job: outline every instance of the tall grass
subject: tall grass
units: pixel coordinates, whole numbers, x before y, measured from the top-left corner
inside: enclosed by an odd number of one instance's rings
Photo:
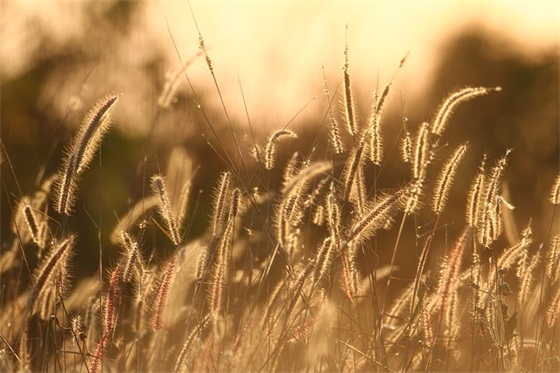
[[[192,161],[179,149],[174,149],[166,175],[159,173],[138,181],[151,184],[151,191],[121,218],[110,236],[122,253],[112,267],[78,285],[72,285],[72,252],[92,248],[69,230],[75,204],[80,198],[78,179],[95,156],[102,135],[108,128],[110,111],[118,110],[118,96],[108,96],[91,107],[68,149],[58,174],[47,178],[35,195],[21,196],[13,215],[14,242],[4,242],[0,265],[2,288],[0,326],[2,371],[262,371],[554,371],[560,369],[560,240],[556,233],[541,243],[533,237],[530,222],[523,231],[504,237],[504,231],[512,228],[513,204],[502,192],[507,178],[508,152],[493,164],[484,154],[469,154],[466,143],[451,151],[446,146],[445,129],[453,124],[453,112],[462,102],[501,91],[499,87],[469,87],[449,94],[431,122],[414,125],[403,121],[400,139],[383,139],[383,104],[391,98],[390,81],[380,93],[374,93],[370,119],[360,121],[352,94],[349,53],[346,47],[340,96],[341,110],[336,110],[325,78],[325,93],[328,103],[329,156],[322,158],[304,149],[294,152],[286,163],[277,157],[286,143],[298,134],[284,127],[274,131],[265,144],[242,148],[230,123],[236,154],[230,154],[218,136],[209,140],[228,167],[216,182],[207,232],[198,238],[189,237],[187,210],[193,170],[180,168]],[[465,220],[461,235],[441,241],[443,220],[455,177],[465,156],[482,159],[469,194],[464,196]],[[409,177],[388,188],[377,188],[389,157],[399,157],[385,146],[402,140],[400,168],[409,169]],[[171,109],[180,76],[176,73],[163,89],[162,98],[153,104]],[[419,213],[433,216],[427,233],[406,239],[407,226],[413,226]],[[151,247],[146,237],[164,233],[170,256],[154,261],[158,247]],[[201,36],[200,48],[220,95],[218,80]],[[551,187],[550,203],[559,205],[560,176]],[[401,258],[414,256],[415,270],[409,272],[397,265]],[[381,248],[379,237],[393,237],[393,244]],[[380,263],[379,252],[390,253],[391,263]],[[4,162],[17,155],[3,153]],[[252,152],[256,162],[245,161]]]

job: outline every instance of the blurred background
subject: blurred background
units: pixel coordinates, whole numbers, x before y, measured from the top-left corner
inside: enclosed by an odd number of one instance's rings
[[[308,2],[96,1],[1,1],[0,19],[0,134],[6,158],[2,165],[1,226],[2,244],[11,240],[10,222],[16,201],[37,189],[42,180],[57,170],[64,148],[90,106],[108,92],[121,94],[114,118],[114,127],[103,143],[101,155],[82,179],[75,221],[81,244],[92,246],[92,250],[80,250],[79,260],[96,262],[99,229],[104,243],[121,215],[146,194],[145,180],[159,169],[164,170],[171,146],[184,146],[196,165],[203,163],[195,179],[195,190],[203,190],[192,233],[195,238],[208,222],[207,202],[218,172],[226,166],[213,149],[218,138],[234,159],[236,154],[220,96],[204,59],[198,56],[200,30],[210,56],[224,105],[245,152],[254,146],[248,123],[260,143],[274,130],[287,126],[300,135],[291,149],[318,149],[315,154],[327,154],[327,138],[323,130],[328,103],[323,93],[323,70],[332,95],[341,82],[345,44],[349,46],[350,70],[360,118],[368,118],[372,92],[392,80],[393,84],[382,126],[393,155],[383,170],[386,187],[393,187],[409,177],[395,149],[404,116],[411,130],[431,119],[440,102],[452,91],[468,86],[502,86],[504,91],[465,104],[457,110],[447,131],[448,153],[467,139],[472,146],[453,191],[446,221],[460,229],[463,223],[465,192],[485,152],[492,161],[513,148],[506,177],[518,224],[523,227],[532,217],[535,230],[544,238],[549,232],[552,210],[545,200],[559,168],[559,79],[560,4],[555,1],[443,1]],[[189,62],[171,107],[163,110],[156,104],[168,77]],[[408,54],[404,67],[397,69],[402,58]]]

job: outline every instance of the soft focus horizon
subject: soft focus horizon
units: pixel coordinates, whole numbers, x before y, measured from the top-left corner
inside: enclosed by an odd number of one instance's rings
[[[268,123],[267,127],[278,127],[284,125],[305,106],[310,103],[296,118],[302,121],[323,112],[325,99],[322,90],[322,70],[324,66],[330,89],[334,90],[339,83],[345,45],[349,46],[350,66],[358,99],[367,100],[372,92],[392,80],[405,102],[417,99],[431,82],[442,49],[455,35],[468,29],[480,29],[494,36],[509,48],[517,51],[527,59],[538,58],[540,51],[558,47],[560,31],[560,5],[553,1],[502,1],[308,2],[234,2],[172,1],[146,2],[120,2],[120,8],[141,5],[131,21],[131,28],[115,52],[108,50],[100,60],[110,60],[112,65],[130,73],[128,79],[119,72],[93,72],[84,70],[70,83],[58,84],[57,90],[63,99],[55,104],[59,113],[65,113],[80,89],[78,81],[93,87],[95,78],[108,80],[99,84],[122,94],[135,107],[151,88],[134,77],[134,70],[158,53],[165,59],[164,71],[175,72],[181,67],[178,54],[184,63],[198,52],[198,33],[195,20],[205,41],[228,111],[237,122],[246,123],[245,103],[251,120],[257,123]],[[3,40],[0,50],[0,76],[3,81],[18,78],[40,61],[36,58],[88,39],[81,49],[99,49],[105,42],[103,37],[96,42],[94,37],[105,25],[86,21],[89,16],[102,14],[114,2],[70,2],[3,1],[0,28]],[[208,105],[221,110],[213,82],[203,58],[198,58],[186,71],[195,89],[207,93]],[[130,107],[125,114],[138,123],[139,117]],[[409,54],[404,67],[395,75],[400,59]],[[182,81],[182,90],[190,92],[187,82]],[[50,97],[53,93],[50,89],[42,95]]]
[[[344,57],[344,48],[347,41],[350,57],[350,71],[356,76],[355,85],[363,97],[370,97],[372,90],[381,88],[392,79],[401,59],[408,54],[405,66],[397,75],[397,81],[407,81],[406,88],[399,84],[409,99],[422,92],[430,82],[430,77],[445,42],[464,29],[479,28],[495,36],[530,59],[538,51],[558,44],[560,37],[560,6],[554,2],[453,1],[291,2],[192,2],[191,6],[212,58],[219,80],[232,91],[226,95],[236,102],[232,106],[242,108],[237,79],[238,74],[251,113],[256,111],[265,117],[276,114],[279,106],[288,110],[283,118],[267,118],[279,121],[286,120],[312,98],[322,100],[322,65],[325,69],[331,86],[339,84]],[[187,3],[164,2],[159,4],[183,58],[196,53],[196,29]],[[205,67],[201,60],[197,67],[196,73],[204,74]],[[160,17],[157,28],[165,31],[165,24]]]

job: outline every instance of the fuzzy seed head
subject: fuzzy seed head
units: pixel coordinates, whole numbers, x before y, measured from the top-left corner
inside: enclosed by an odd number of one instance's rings
[[[427,169],[428,164],[430,160],[430,153],[431,149],[429,125],[428,123],[423,123],[419,128],[414,142],[413,167],[412,171],[412,175],[414,179],[424,179],[426,175]]]
[[[480,215],[482,196],[484,191],[485,171],[485,167],[486,157],[485,155],[479,167],[479,171],[475,177],[471,185],[468,196],[467,200],[466,219],[467,224],[472,227],[477,227]]]
[[[354,103],[353,98],[350,75],[348,71],[349,66],[348,59],[348,46],[345,49],[345,63],[343,69],[343,84],[344,104],[346,123],[348,132],[354,137],[357,133],[357,122]]]
[[[90,111],[84,118],[80,127],[68,150],[56,183],[55,204],[55,210],[59,213],[67,215],[71,214],[76,197],[78,178],[88,166],[100,144],[103,136],[108,130],[110,123],[110,114],[118,99],[118,96],[107,96],[96,103]]]
[[[552,284],[560,279],[560,235],[555,235],[550,241],[547,252],[546,257],[546,272]]]
[[[336,154],[341,154],[344,150],[343,144],[340,137],[340,132],[338,122],[337,122],[332,109],[332,104],[325,74],[324,67],[323,68],[323,83],[324,93],[327,99],[328,105],[328,110],[330,121],[330,138],[333,149]]]
[[[411,163],[412,159],[412,140],[411,135],[409,131],[405,131],[404,135],[401,141],[401,148],[400,146],[402,160],[406,163]]]
[[[455,150],[455,151],[445,164],[437,180],[432,205],[432,209],[438,216],[442,213],[445,207],[449,194],[458,166],[464,157],[468,148],[465,143]]]
[[[486,95],[491,92],[497,92],[501,91],[501,87],[495,87],[491,88],[483,87],[469,87],[456,92],[455,92],[448,96],[440,108],[437,114],[432,127],[431,132],[437,136],[441,136],[455,108],[462,103],[478,97]]]
[[[552,187],[549,199],[552,204],[556,205],[560,204],[560,175],[558,175],[555,180],[553,187]]]
[[[167,226],[169,235],[174,245],[178,246],[181,241],[177,224],[173,210],[171,204],[164,179],[161,175],[154,175],[151,179],[151,183],[153,194],[157,197],[159,201],[158,206],[158,210],[161,216],[165,222]]]
[[[227,171],[221,174],[217,189],[214,194],[213,201],[212,231],[213,235],[218,235],[222,227],[225,216],[227,197],[229,193],[229,187],[231,179],[231,173]]]
[[[293,138],[297,138],[297,135],[293,132],[289,130],[284,129],[274,132],[270,137],[265,149],[265,154],[264,161],[266,170],[271,170],[274,166],[276,154],[276,143],[282,138],[286,137]]]

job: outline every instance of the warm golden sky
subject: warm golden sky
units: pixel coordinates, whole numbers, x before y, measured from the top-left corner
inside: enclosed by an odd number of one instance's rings
[[[232,90],[224,93],[234,102],[233,107],[241,107],[237,75],[241,78],[249,108],[258,107],[265,118],[277,115],[279,106],[285,109],[278,121],[285,121],[314,96],[321,100],[321,65],[325,66],[327,73],[339,75],[343,60],[346,24],[351,60],[351,72],[360,80],[356,85],[367,93],[374,89],[379,75],[379,84],[384,85],[391,77],[404,54],[410,50],[409,60],[397,77],[408,80],[414,80],[414,84],[407,84],[406,90],[411,94],[419,92],[429,75],[437,48],[463,26],[480,25],[493,32],[504,35],[528,54],[540,47],[558,43],[560,32],[560,4],[555,1],[364,1],[295,2],[277,1],[259,1],[236,2],[213,1],[209,2],[192,2],[191,6],[210,51],[220,81]],[[167,33],[165,17],[184,57],[196,52],[196,34],[188,4],[181,2],[162,2],[158,7],[165,16],[154,18],[156,28]],[[200,62],[201,74],[204,67]]]
[[[438,47],[462,27],[476,25],[506,37],[509,43],[515,44],[529,56],[543,46],[558,45],[560,37],[560,1],[368,1],[191,1],[190,5],[208,47],[223,94],[233,116],[245,119],[238,80],[242,83],[249,111],[255,121],[264,120],[282,125],[309,101],[316,98],[303,115],[314,115],[319,109],[318,101],[322,99],[322,65],[329,76],[329,85],[334,88],[340,75],[346,34],[350,51],[350,68],[357,94],[367,97],[377,84],[383,85],[390,80],[404,53],[411,52],[407,63],[397,76],[395,83],[404,96],[413,100],[429,80]],[[3,37],[0,46],[1,74],[5,76],[25,70],[26,53],[39,42],[31,30],[33,26],[28,20],[38,16],[54,37],[60,39],[79,38],[84,10],[81,1],[1,1],[0,32]],[[169,70],[173,71],[180,67],[168,30],[173,34],[183,61],[196,54],[198,36],[187,1],[150,1],[142,18],[143,32],[151,34],[159,45],[169,51]],[[189,71],[198,90],[212,89],[212,82],[203,61],[199,60]],[[143,52],[137,49],[130,52],[134,58]],[[146,37],[139,33],[138,39]]]

